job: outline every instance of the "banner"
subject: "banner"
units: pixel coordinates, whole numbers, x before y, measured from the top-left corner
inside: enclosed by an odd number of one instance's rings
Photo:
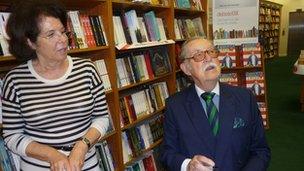
[[[213,37],[215,45],[232,45],[230,44],[239,45],[245,43],[258,43],[258,28],[259,6],[259,0],[213,0]]]

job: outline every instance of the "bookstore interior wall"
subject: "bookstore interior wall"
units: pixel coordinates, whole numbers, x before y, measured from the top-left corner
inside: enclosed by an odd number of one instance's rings
[[[100,166],[106,170],[126,170],[163,170],[159,160],[159,146],[162,141],[163,130],[162,125],[165,99],[170,95],[188,86],[190,82],[179,69],[179,62],[177,56],[180,51],[181,44],[188,38],[196,36],[204,36],[207,29],[207,1],[201,0],[178,0],[174,1],[168,0],[140,0],[136,1],[116,0],[61,0],[68,10],[68,25],[67,29],[73,33],[69,38],[69,55],[92,59],[103,81],[106,91],[106,96],[113,123],[113,128],[96,146],[100,159]],[[257,97],[264,121],[264,126],[268,127],[268,120],[263,56],[259,45],[230,46],[223,46],[219,47],[221,51],[220,59],[222,64],[223,72],[220,80],[231,84],[251,88]],[[1,46],[0,67],[0,79],[12,68],[19,64],[14,57],[9,54],[4,29],[5,21],[9,15],[10,0],[0,0],[1,14],[1,33],[0,42]],[[224,62],[226,54],[232,58],[231,62]]]

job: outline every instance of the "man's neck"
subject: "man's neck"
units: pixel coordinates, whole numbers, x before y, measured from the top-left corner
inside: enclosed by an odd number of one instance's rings
[[[217,80],[213,80],[211,81],[207,81],[196,83],[195,83],[198,87],[207,92],[208,92],[212,91],[215,87],[218,81]]]

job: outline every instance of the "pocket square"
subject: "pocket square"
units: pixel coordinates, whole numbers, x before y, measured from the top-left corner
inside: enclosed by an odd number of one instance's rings
[[[245,126],[245,122],[242,118],[236,117],[235,119],[234,117],[233,129],[240,128],[240,127],[244,127]]]

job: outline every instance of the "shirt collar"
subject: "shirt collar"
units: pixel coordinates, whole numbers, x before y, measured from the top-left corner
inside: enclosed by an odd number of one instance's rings
[[[219,86],[219,82],[217,82],[216,86],[214,88],[211,92],[213,92],[217,95],[219,96],[220,95]],[[201,97],[201,94],[205,92],[205,91],[200,88],[196,85],[195,84],[195,88],[198,96]]]

